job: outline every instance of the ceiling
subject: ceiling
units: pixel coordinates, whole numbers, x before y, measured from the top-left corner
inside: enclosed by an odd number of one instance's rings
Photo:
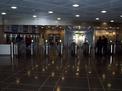
[[[98,21],[104,21],[109,22],[110,20],[114,20],[116,22],[122,22],[122,18],[119,16],[122,15],[122,0],[0,0],[0,12],[7,12],[6,19],[31,19],[33,15],[37,15],[37,18],[45,18],[53,20],[56,20],[59,16],[61,19],[61,21],[76,22],[94,22],[96,17],[98,17],[101,19]],[[12,10],[10,7],[12,6],[16,6],[19,7],[15,10]],[[79,4],[80,6],[76,8],[72,7],[73,4]],[[103,15],[100,11],[102,10],[106,10],[108,12],[104,14]],[[48,14],[48,11],[51,10],[55,13],[51,14]],[[75,17],[76,14],[79,14],[80,16],[79,18]],[[1,14],[0,18],[2,16]]]

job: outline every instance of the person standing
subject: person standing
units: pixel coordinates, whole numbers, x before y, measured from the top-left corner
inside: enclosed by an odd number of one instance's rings
[[[86,41],[85,41],[82,46],[83,48],[83,55],[86,56],[89,54],[89,43]]]
[[[103,51],[103,55],[106,55],[108,51],[107,47],[108,49],[108,40],[104,35],[102,38],[102,45]]]
[[[76,43],[74,42],[72,42],[70,47],[71,49],[71,56],[75,56],[75,49]]]
[[[97,55],[102,55],[102,40],[101,36],[100,36],[96,43],[96,51]]]
[[[26,44],[26,55],[31,55],[31,42],[32,40],[30,36],[26,36],[25,40]]]

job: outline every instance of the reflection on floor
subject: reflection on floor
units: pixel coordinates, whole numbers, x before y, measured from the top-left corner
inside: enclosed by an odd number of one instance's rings
[[[20,58],[16,57],[12,61],[10,57],[3,56],[0,56],[0,91],[122,91],[122,62],[121,57],[116,56],[98,57],[90,57],[92,56],[84,57],[82,56],[72,57],[68,54],[67,54],[62,57],[57,56],[57,55],[49,57],[44,57],[40,56],[36,57],[24,57]]]

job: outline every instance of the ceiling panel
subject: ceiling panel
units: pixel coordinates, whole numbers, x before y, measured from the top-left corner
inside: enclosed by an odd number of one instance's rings
[[[112,19],[115,19],[116,22],[122,22],[122,19],[118,16],[122,15],[122,0],[0,0],[0,12],[5,12],[7,13],[6,17],[12,18],[16,17],[20,17],[24,19],[28,18],[28,17],[32,18],[32,15],[36,14],[39,17],[47,17],[51,19],[56,19],[57,17],[61,17],[63,21],[64,20],[68,20],[69,22],[76,21],[95,21],[96,16],[97,17],[101,18],[101,21],[108,21]],[[77,3],[77,4],[81,5],[77,8],[72,7],[73,3],[74,4]],[[16,6],[19,8],[16,10],[12,10],[10,7],[12,6]],[[105,14],[100,13],[101,10],[106,10],[109,11]],[[53,10],[54,12],[54,13],[50,15],[50,14],[46,13],[50,10]],[[80,14],[80,17],[78,18],[75,17],[75,14]]]

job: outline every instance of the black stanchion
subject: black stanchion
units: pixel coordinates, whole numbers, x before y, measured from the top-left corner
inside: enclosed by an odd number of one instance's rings
[[[48,42],[46,39],[45,43],[46,41],[45,46],[45,53],[48,57],[49,51],[48,47],[49,49]]]
[[[10,49],[10,53],[12,60],[14,57],[14,46],[13,42],[11,42]]]
[[[31,43],[31,55],[33,55],[33,50],[34,52],[33,47],[33,43]]]
[[[77,56],[78,48],[77,50],[77,45],[75,45],[75,56]]]
[[[61,39],[60,42],[60,55],[63,55],[63,45]]]

